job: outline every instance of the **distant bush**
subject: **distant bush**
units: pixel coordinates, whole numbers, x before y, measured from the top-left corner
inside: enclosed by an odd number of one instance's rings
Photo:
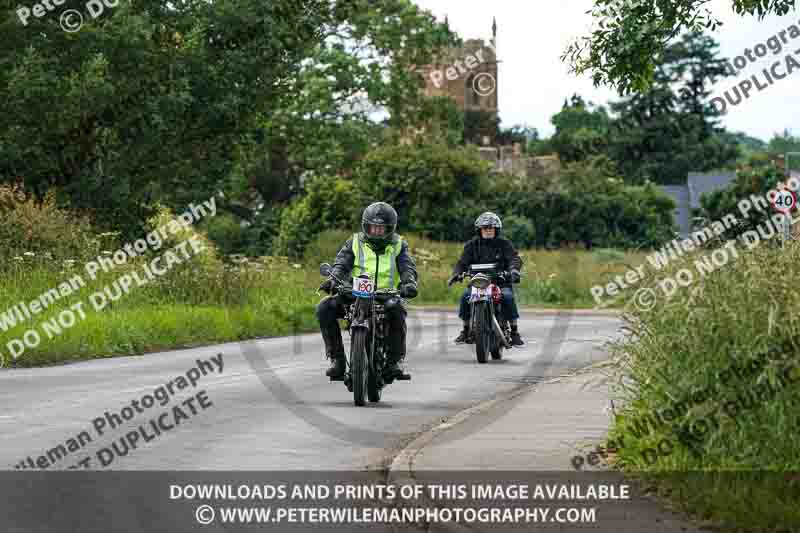
[[[321,233],[312,241],[308,244],[304,252],[303,258],[306,265],[312,271],[318,269],[319,265],[325,262],[333,264],[335,257],[342,245],[358,229],[349,230],[328,230]]]
[[[617,249],[603,248],[593,250],[594,257],[599,261],[604,262],[618,262],[622,261],[625,257],[625,253]]]
[[[247,242],[246,237],[246,230],[233,214],[225,213],[218,213],[216,216],[205,219],[202,226],[210,238],[224,255],[237,253],[246,247]]]
[[[474,235],[473,221],[483,211],[494,211],[503,218],[506,234],[519,247],[540,247],[557,248],[573,246],[612,248],[656,248],[675,236],[674,201],[654,185],[629,186],[616,176],[612,161],[601,157],[569,165],[564,171],[558,187],[541,188],[539,182],[502,174],[489,174],[486,164],[473,149],[449,147],[440,143],[419,143],[412,145],[389,145],[372,150],[357,166],[352,179],[318,177],[306,183],[304,194],[286,207],[280,218],[280,228],[272,249],[276,254],[298,257],[320,232],[333,229],[358,229],[362,210],[372,202],[385,201],[398,211],[400,231],[436,240],[462,242]]]
[[[150,250],[156,254],[161,254],[165,250],[176,246],[190,238],[198,240],[203,243],[203,250],[192,254],[193,260],[183,263],[177,267],[173,267],[172,271],[179,271],[190,268],[195,269],[199,267],[216,271],[222,267],[219,251],[217,247],[205,233],[199,230],[196,226],[192,225],[174,233],[168,232],[167,238],[158,250]],[[151,231],[168,224],[177,217],[169,208],[162,206],[156,206],[154,215],[146,221],[147,229]]]
[[[528,248],[535,245],[536,235],[536,231],[533,222],[529,219],[524,217],[513,215],[509,215],[503,219],[503,234],[518,248]]]
[[[284,209],[281,215],[279,232],[274,244],[274,249],[277,254],[294,258],[301,257],[307,245],[322,231],[330,229],[345,229],[357,227],[364,204],[354,183],[348,179],[319,176],[308,181],[305,185],[305,195]]]
[[[55,260],[82,260],[96,257],[104,247],[114,247],[115,237],[109,233],[97,235],[91,220],[86,216],[57,205],[55,190],[49,190],[41,201],[25,193],[20,186],[0,185],[0,215],[3,219],[0,230],[0,258],[7,260],[19,257],[26,253],[49,257]]]
[[[701,208],[699,214],[706,225],[719,220],[728,215],[734,215],[738,223],[723,234],[723,238],[727,240],[740,236],[745,232],[756,228],[766,222],[767,218],[775,214],[771,208],[759,211],[755,206],[750,210],[747,217],[742,216],[738,207],[738,203],[741,199],[753,196],[764,198],[766,193],[775,187],[781,181],[785,179],[777,169],[770,164],[754,162],[756,166],[747,166],[740,169],[737,173],[735,181],[726,188],[705,194],[700,197]]]
[[[364,205],[377,201],[384,201],[392,205],[398,213],[402,231],[421,234],[434,239],[456,241],[464,239],[465,222],[471,223],[484,207],[477,205],[480,182],[487,177],[487,165],[472,148],[451,148],[441,143],[420,143],[413,145],[395,145],[378,148],[367,155],[355,172],[354,181],[357,188],[364,196]]]
[[[612,177],[602,177],[581,185],[573,185],[568,190],[551,192],[525,191],[512,196],[507,200],[514,205],[513,211],[532,220],[536,229],[536,246],[559,248],[572,243],[579,243],[588,248],[657,248],[673,237],[676,229],[673,214],[675,203],[669,196],[651,184],[640,186],[627,186],[620,179]]]
[[[273,253],[275,242],[279,233],[283,206],[271,206],[262,210],[259,210],[249,226],[243,230],[244,248],[241,253],[251,256],[261,256],[270,255]]]

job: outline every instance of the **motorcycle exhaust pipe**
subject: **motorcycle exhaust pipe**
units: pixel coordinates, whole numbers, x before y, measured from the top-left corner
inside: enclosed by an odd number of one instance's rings
[[[511,345],[506,338],[504,333],[497,320],[496,316],[492,315],[492,326],[495,333],[500,340],[503,345],[505,349],[511,349]]]

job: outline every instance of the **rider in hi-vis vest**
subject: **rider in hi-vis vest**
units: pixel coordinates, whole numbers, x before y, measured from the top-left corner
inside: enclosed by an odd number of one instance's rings
[[[410,299],[417,296],[417,274],[415,262],[408,252],[408,244],[396,232],[398,216],[395,210],[387,203],[379,202],[367,206],[362,216],[362,231],[349,238],[338,252],[333,268],[333,274],[341,280],[367,272],[375,283],[375,289],[399,288],[401,297]],[[336,378],[344,375],[346,368],[346,358],[338,319],[345,315],[345,306],[354,301],[347,295],[326,296],[317,306],[317,314],[327,354],[332,363],[325,375]],[[404,374],[400,364],[405,357],[406,343],[406,310],[402,300],[398,298],[391,298],[384,303],[385,315],[389,325],[389,335],[386,374],[395,378]],[[333,280],[329,279],[321,285],[321,289],[330,290],[333,286]]]

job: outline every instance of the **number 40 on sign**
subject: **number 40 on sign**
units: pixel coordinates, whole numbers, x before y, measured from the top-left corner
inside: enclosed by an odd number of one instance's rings
[[[797,204],[797,199],[793,191],[786,189],[781,189],[774,192],[771,196],[771,202],[775,210],[782,213],[789,213]]]

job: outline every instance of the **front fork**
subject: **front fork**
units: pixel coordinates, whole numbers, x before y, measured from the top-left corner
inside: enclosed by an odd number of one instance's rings
[[[379,383],[382,383],[381,373],[377,367],[375,358],[377,354],[378,340],[378,335],[384,336],[382,332],[378,332],[379,326],[376,314],[379,312],[375,309],[374,302],[370,300],[358,300],[355,305],[352,313],[353,317],[348,328],[352,339],[353,328],[363,328],[367,330],[369,339],[367,349],[367,359],[369,370],[377,379]],[[348,359],[348,367],[345,378],[345,384],[352,393],[352,375],[350,369],[351,363]]]
[[[510,324],[503,316],[502,308],[502,304],[498,304],[493,307],[493,313],[496,321],[497,321],[505,341],[504,343],[507,350],[512,346],[511,339]]]
[[[507,342],[504,343],[510,345],[510,327],[508,322],[503,317],[501,303],[495,304],[493,300],[489,299],[488,301],[470,302],[470,328],[474,335],[476,331],[476,310],[478,302],[489,305],[490,313],[491,318],[497,321]],[[492,323],[486,325],[487,328],[493,329]]]

